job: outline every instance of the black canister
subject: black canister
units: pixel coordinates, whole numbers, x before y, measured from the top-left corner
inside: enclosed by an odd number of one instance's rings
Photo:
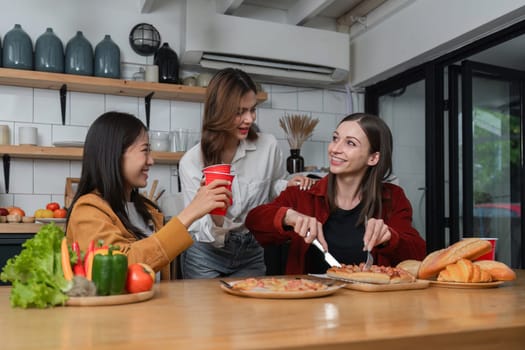
[[[47,28],[45,32],[41,35],[40,35],[35,44],[35,70],[60,73],[64,73],[64,49],[61,41],[54,33],[52,28]]]
[[[168,43],[164,43],[156,52],[154,58],[154,64],[159,66],[159,82],[164,83],[168,83],[179,84],[179,64],[178,57],[174,50],[169,47]]]
[[[110,35],[105,35],[104,39],[99,43],[97,45],[95,49],[95,59],[94,64],[95,76],[120,79],[120,50],[116,43],[112,40]]]
[[[14,28],[7,32],[4,38],[4,44],[2,56],[3,56],[3,66],[7,68],[13,68],[31,70],[33,69],[33,48],[31,39],[27,33],[22,28],[20,24],[15,24]]]
[[[91,76],[93,75],[93,70],[94,60],[93,49],[90,43],[83,35],[82,31],[77,31],[77,34],[73,38],[69,40],[66,46],[65,73],[71,74]]]

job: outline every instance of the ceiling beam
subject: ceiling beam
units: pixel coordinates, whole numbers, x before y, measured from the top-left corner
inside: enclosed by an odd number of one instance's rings
[[[309,20],[314,17],[331,4],[335,0],[302,0],[296,2],[287,12],[287,23],[293,25],[302,25]]]
[[[230,15],[234,13],[241,5],[243,2],[243,0],[217,0],[216,3],[216,7],[217,13]]]
[[[139,0],[139,9],[140,13],[150,13],[151,9],[152,8],[155,1],[156,0]]]
[[[389,0],[362,0],[353,8],[343,15],[337,18],[337,24],[341,26],[346,26],[350,27],[357,22],[362,23],[363,20],[367,15],[369,13],[384,3]]]

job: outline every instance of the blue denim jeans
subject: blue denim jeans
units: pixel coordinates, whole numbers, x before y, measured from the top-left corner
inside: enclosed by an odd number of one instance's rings
[[[266,270],[263,249],[255,239],[251,233],[230,233],[225,238],[224,247],[219,248],[215,247],[210,243],[202,242],[196,242],[181,255],[181,269],[183,278],[188,279],[225,277],[246,277],[261,276],[265,275]]]

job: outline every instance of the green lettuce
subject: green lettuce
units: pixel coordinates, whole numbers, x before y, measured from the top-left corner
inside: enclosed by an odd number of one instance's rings
[[[31,308],[44,308],[56,305],[63,305],[68,298],[65,293],[70,287],[70,283],[64,278],[61,263],[61,242],[64,237],[63,229],[53,223],[44,226],[36,233],[34,237],[24,242],[20,254],[9,259],[0,274],[0,279],[5,282],[12,282],[10,300],[12,307]]]

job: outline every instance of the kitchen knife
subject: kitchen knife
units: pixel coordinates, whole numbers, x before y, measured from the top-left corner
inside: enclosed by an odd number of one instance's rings
[[[318,239],[316,238],[313,242],[314,245],[324,254],[324,258],[327,263],[332,267],[341,267],[341,265],[327,250],[325,253],[324,249]]]

